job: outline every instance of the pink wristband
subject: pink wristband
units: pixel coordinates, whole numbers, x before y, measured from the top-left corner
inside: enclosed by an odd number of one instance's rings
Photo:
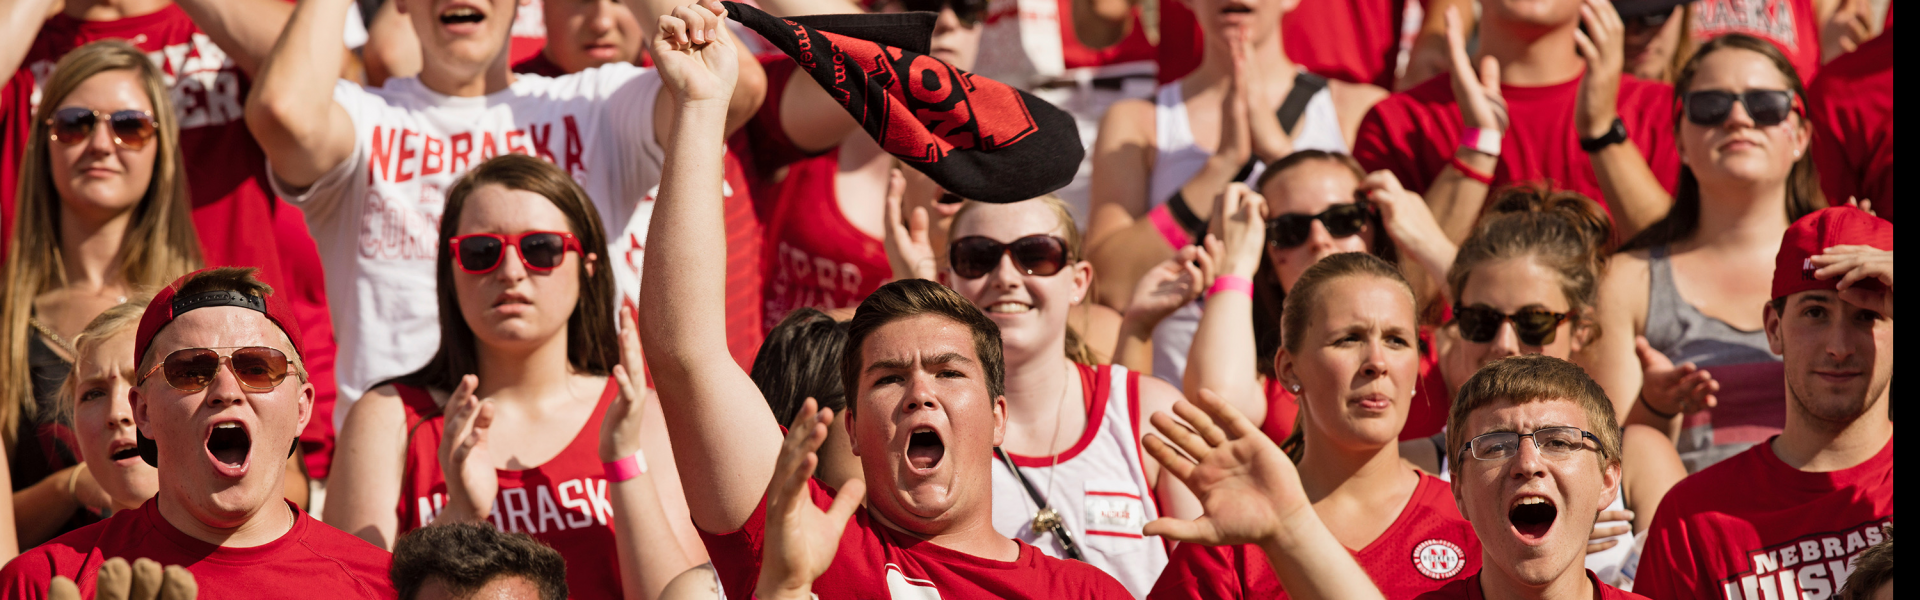
[[[647,473],[647,464],[642,451],[636,451],[635,453],[619,460],[603,463],[604,474],[606,479],[611,482],[621,482],[631,479],[636,476]]]
[[[1253,285],[1250,279],[1244,276],[1228,274],[1217,276],[1211,287],[1206,291],[1205,296],[1210,298],[1216,294],[1227,291],[1236,291],[1246,294],[1250,299],[1253,294]]]
[[[1193,241],[1185,230],[1175,220],[1166,205],[1162,204],[1149,211],[1147,218],[1173,249],[1179,249],[1193,244]]]

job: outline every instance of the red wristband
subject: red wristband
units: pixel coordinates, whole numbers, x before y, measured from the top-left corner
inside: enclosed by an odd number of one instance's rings
[[[1206,292],[1204,296],[1209,298],[1218,293],[1229,291],[1236,291],[1246,294],[1250,299],[1253,294],[1253,285],[1250,279],[1241,275],[1228,274],[1215,277],[1214,282]]]
[[[603,469],[606,480],[617,483],[631,479],[639,475],[648,473],[643,451],[636,451],[635,453],[619,460],[603,463]]]
[[[1450,165],[1464,176],[1490,186],[1493,180],[1493,175],[1479,172],[1456,156],[1449,157]]]

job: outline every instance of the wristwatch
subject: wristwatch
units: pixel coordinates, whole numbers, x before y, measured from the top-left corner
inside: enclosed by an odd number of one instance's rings
[[[1596,152],[1612,145],[1626,141],[1628,135],[1624,123],[1620,118],[1616,117],[1605,134],[1596,138],[1582,138],[1579,142],[1581,149],[1588,153]]]

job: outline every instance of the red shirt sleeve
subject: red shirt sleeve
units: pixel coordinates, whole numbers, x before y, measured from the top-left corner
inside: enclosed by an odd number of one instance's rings
[[[1396,94],[1370,108],[1358,129],[1352,155],[1368,171],[1384,169],[1392,172],[1406,189],[1423,195],[1432,182],[1418,163],[1416,156],[1425,140],[1411,139],[1409,132],[1417,128],[1410,126],[1412,118],[1408,109],[1412,102],[1403,94]]]
[[[749,598],[757,586],[765,542],[767,502],[765,496],[739,530],[724,534],[712,534],[701,530],[700,534],[727,598]],[[808,480],[808,490],[815,504],[823,510],[831,506],[834,497],[816,482]]]
[[[1225,599],[1243,597],[1242,575],[1236,567],[1241,561],[1234,559],[1242,554],[1240,546],[1207,546],[1189,543],[1178,545],[1148,596],[1149,600]]]
[[[1690,598],[1700,594],[1698,583],[1694,579],[1698,570],[1684,520],[1675,514],[1683,510],[1673,501],[1675,496],[1669,495],[1662,504],[1649,528],[1645,545],[1634,577],[1634,592],[1654,598]],[[1669,493],[1688,494],[1686,486],[1674,487]]]
[[[31,128],[31,93],[33,86],[33,78],[29,69],[21,68],[16,71],[0,90],[0,262],[5,260],[12,232],[20,162]]]

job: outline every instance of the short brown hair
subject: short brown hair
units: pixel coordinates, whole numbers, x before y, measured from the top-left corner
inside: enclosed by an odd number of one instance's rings
[[[1588,430],[1599,440],[1602,466],[1619,464],[1622,433],[1614,414],[1614,408],[1603,390],[1580,366],[1568,361],[1543,355],[1532,354],[1506,358],[1486,364],[1461,386],[1453,401],[1446,432],[1451,471],[1458,477],[1460,450],[1470,438],[1465,422],[1473,412],[1504,402],[1518,405],[1530,402],[1561,400],[1576,403],[1587,416]]]
[[[397,539],[389,569],[389,577],[400,598],[409,600],[416,597],[429,580],[438,579],[451,591],[461,594],[470,593],[501,577],[524,577],[538,588],[541,600],[562,600],[568,597],[565,560],[559,552],[526,534],[502,532],[483,522],[472,523],[436,524],[409,532]]]
[[[942,316],[966,326],[970,331],[976,356],[983,370],[989,398],[1004,396],[1004,361],[1000,333],[996,324],[970,302],[946,286],[924,279],[905,279],[883,285],[867,297],[859,306],[849,324],[848,337],[842,352],[841,371],[843,387],[849,398],[845,410],[854,414],[860,397],[859,377],[863,367],[862,352],[865,339],[880,327],[897,320],[925,314]]]
[[[1598,338],[1600,331],[1591,314],[1598,301],[1599,282],[1605,271],[1612,228],[1608,215],[1593,200],[1577,192],[1554,189],[1538,184],[1512,187],[1500,191],[1474,232],[1460,246],[1445,281],[1455,302],[1460,302],[1465,286],[1474,271],[1486,263],[1509,259],[1527,258],[1559,276],[1558,286],[1568,303],[1574,333],[1583,344]]]
[[[1883,539],[1880,543],[1870,547],[1854,558],[1854,570],[1837,596],[1842,600],[1865,600],[1872,597],[1877,590],[1885,584],[1891,583],[1894,574],[1893,551],[1893,525],[1889,522],[1882,527]]]

